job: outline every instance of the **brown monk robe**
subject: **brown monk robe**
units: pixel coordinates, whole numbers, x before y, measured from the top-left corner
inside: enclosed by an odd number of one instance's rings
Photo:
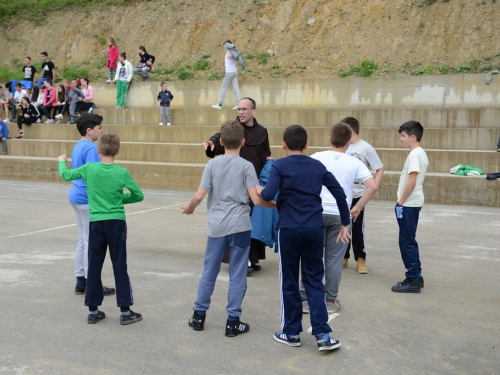
[[[258,178],[262,169],[271,153],[267,129],[259,124],[255,118],[252,118],[253,122],[251,127],[243,123],[245,143],[240,152],[240,156],[254,165]],[[249,259],[252,264],[257,264],[260,259],[265,259],[265,244],[258,240],[252,239],[250,248]],[[206,151],[206,156],[212,158],[218,155],[224,154],[224,147],[220,145],[220,133],[217,133],[209,139],[215,146],[213,152],[209,146]],[[227,250],[222,261],[229,264],[229,258]],[[253,210],[253,204],[250,200],[250,205]],[[239,116],[235,119],[240,122]]]

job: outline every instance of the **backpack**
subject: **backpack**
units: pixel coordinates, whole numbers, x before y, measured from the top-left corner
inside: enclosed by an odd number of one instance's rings
[[[10,92],[12,93],[14,89],[16,83],[18,83],[18,81],[16,80],[11,80],[7,82],[5,86],[9,91]]]

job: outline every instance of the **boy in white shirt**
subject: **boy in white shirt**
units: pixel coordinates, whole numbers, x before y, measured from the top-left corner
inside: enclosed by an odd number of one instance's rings
[[[350,126],[342,122],[333,125],[329,139],[332,146],[331,150],[315,153],[310,157],[321,162],[335,177],[341,186],[346,196],[347,205],[351,207],[353,196],[353,182],[358,181],[366,187],[363,194],[351,209],[351,214],[354,221],[377,190],[377,185],[370,171],[360,160],[345,153],[350,144],[352,131]],[[324,263],[325,267],[325,291],[328,313],[330,314],[340,310],[340,304],[337,298],[342,273],[344,256],[348,244],[338,240],[342,226],[339,211],[335,198],[324,186],[321,192],[325,235]],[[301,295],[303,302],[303,312],[308,314],[309,310],[305,289],[301,285]]]
[[[399,226],[399,246],[403,262],[407,271],[405,280],[392,287],[392,292],[405,293],[419,293],[424,286],[424,281],[421,272],[421,267],[418,244],[416,240],[416,233],[420,211],[424,203],[423,184],[429,163],[426,153],[420,145],[420,141],[423,134],[423,126],[417,121],[408,121],[399,127],[400,139],[404,147],[410,148],[410,152],[405,162],[400,179],[397,194],[397,201],[395,209],[397,221]]]
[[[383,165],[376,151],[371,144],[360,138],[360,125],[358,120],[353,117],[346,117],[340,121],[347,124],[352,128],[353,133],[350,144],[345,154],[353,156],[363,162],[366,167],[375,172],[375,180],[377,187],[380,185],[384,171]],[[368,273],[366,262],[367,254],[365,244],[365,209],[362,209],[357,220],[352,223],[352,239],[348,245],[344,259],[344,268],[348,267],[348,260],[350,257],[350,248],[352,247],[354,258],[357,264],[357,273],[364,274]],[[356,181],[353,188],[353,207],[363,194],[365,187],[358,181]]]
[[[22,87],[21,83],[17,82],[15,85],[15,89],[14,93],[13,98],[10,99],[9,103],[11,107],[12,112],[11,113],[11,121],[14,122],[16,121],[15,116],[16,118],[16,108],[20,108],[21,100],[23,97],[27,97],[27,92]]]

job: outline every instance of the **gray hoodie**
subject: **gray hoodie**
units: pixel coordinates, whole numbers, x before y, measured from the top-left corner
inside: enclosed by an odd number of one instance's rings
[[[232,55],[234,59],[234,60],[238,61],[238,62],[242,69],[245,69],[246,67],[241,54],[238,50],[237,51],[234,45],[230,43],[225,43],[225,45],[224,45],[227,51],[229,51]]]

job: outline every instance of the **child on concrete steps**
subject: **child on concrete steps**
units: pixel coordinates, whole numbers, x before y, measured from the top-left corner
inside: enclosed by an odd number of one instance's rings
[[[89,307],[88,324],[93,324],[105,318],[105,313],[98,310],[104,297],[101,279],[101,273],[108,246],[113,267],[115,279],[117,303],[121,311],[120,324],[127,325],[142,320],[142,315],[131,310],[130,306],[134,304],[131,285],[127,270],[127,252],[126,248],[127,230],[125,215],[124,204],[139,202],[144,199],[144,195],[128,171],[124,168],[114,164],[114,160],[119,151],[120,141],[117,135],[112,133],[103,133],[98,137],[97,149],[102,163],[88,163],[76,169],[68,170],[66,164],[66,155],[59,156],[59,173],[64,181],[82,179],[86,182],[90,212],[88,274],[85,297],[85,305]],[[123,193],[124,188],[128,189],[130,193]]]
[[[160,105],[160,121],[159,126],[163,126],[166,121],[167,126],[171,126],[170,109],[170,104],[174,97],[170,91],[168,90],[168,86],[166,82],[161,82],[161,89],[158,94],[157,99]]]
[[[249,332],[249,324],[240,321],[241,311],[241,305],[246,291],[247,271],[247,264],[251,241],[251,228],[249,198],[256,204],[264,207],[275,208],[275,202],[264,202],[257,194],[258,179],[253,165],[239,156],[240,149],[244,144],[244,128],[238,121],[228,121],[222,125],[220,142],[225,148],[224,156],[210,160],[206,165],[198,191],[192,197],[189,204],[181,208],[183,214],[192,214],[208,192],[208,200],[207,205],[209,221],[208,235],[205,256],[204,268],[199,284],[193,315],[188,322],[189,326],[198,331],[203,330],[206,315],[225,251],[229,249],[230,260],[229,269],[229,285],[227,311],[228,316],[225,331],[226,337],[232,337]]]

